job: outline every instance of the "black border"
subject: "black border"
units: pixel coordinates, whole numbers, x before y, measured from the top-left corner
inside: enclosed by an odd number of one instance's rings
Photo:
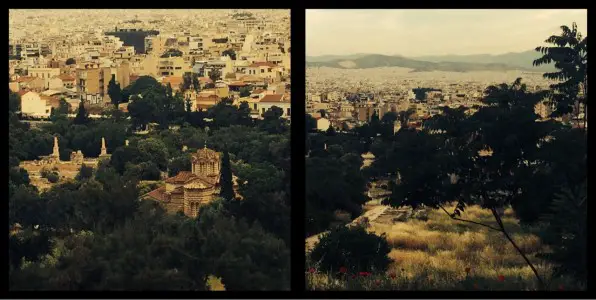
[[[399,291],[344,291],[340,292],[324,291],[305,291],[304,227],[304,181],[305,177],[304,158],[304,148],[305,78],[305,8],[340,8],[346,4],[352,8],[381,8],[388,3],[405,8],[472,8],[472,5],[449,3],[450,7],[440,6],[446,3],[430,1],[423,3],[358,1],[350,2],[329,1],[326,6],[323,2],[314,1],[308,2],[278,2],[262,0],[258,2],[235,3],[231,2],[211,2],[207,1],[180,3],[170,3],[179,7],[160,7],[146,1],[136,4],[129,2],[102,3],[108,5],[124,5],[120,9],[147,8],[159,8],[184,9],[184,6],[196,8],[219,8],[223,9],[244,8],[266,8],[291,9],[291,41],[294,49],[291,64],[293,70],[292,83],[292,124],[291,128],[292,177],[291,181],[292,189],[292,239],[291,248],[292,262],[291,291],[258,291],[194,292],[188,291],[128,292],[106,291],[88,292],[78,291],[20,292],[8,292],[8,281],[5,281],[4,298],[57,298],[72,299],[83,298],[98,299],[131,298],[156,299],[185,298],[189,299],[208,298],[217,299],[226,298],[262,298],[266,299],[289,298],[327,298],[331,299],[350,298],[369,298],[373,299],[394,298],[428,299],[437,298],[452,298],[471,299],[475,298],[502,299],[510,298],[577,299],[595,297],[593,283],[593,273],[588,273],[588,292],[523,292],[519,291],[503,292]],[[80,2],[58,1],[50,4],[58,6],[53,8],[110,8],[97,6],[97,2]],[[47,3],[39,4],[32,2],[15,2],[11,8],[48,8]],[[565,5],[575,8],[587,8],[581,3],[572,3],[566,2]],[[538,8],[517,2],[515,6],[506,8]],[[505,2],[492,2],[483,8],[496,8],[494,4],[506,6]],[[589,266],[593,267],[595,259],[588,257]],[[587,229],[593,228],[596,222],[589,220],[590,225]],[[8,247],[1,247],[8,258]],[[549,8],[545,1],[539,4],[544,8]],[[482,8],[481,2],[475,4],[476,8]],[[9,265],[5,259],[6,270]],[[590,243],[589,248],[595,249]]]

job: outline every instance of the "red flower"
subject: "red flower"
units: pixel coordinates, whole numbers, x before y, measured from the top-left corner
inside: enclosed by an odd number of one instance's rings
[[[359,272],[359,276],[366,277],[372,274],[373,273],[367,272]]]
[[[381,283],[381,281],[380,280],[376,280],[375,283],[378,287]]]
[[[397,278],[396,277],[396,274],[392,272],[392,273],[389,274],[389,276],[393,279]]]
[[[505,280],[505,277],[502,275],[498,275],[498,279],[501,283],[502,282]]]
[[[560,292],[561,291],[564,291],[564,287],[561,283],[558,288]]]
[[[466,267],[465,270],[465,272],[469,274],[471,269],[470,267]]]
[[[316,272],[315,268],[311,268],[307,271],[310,273],[311,273],[311,274]]]
[[[356,279],[357,277],[354,273],[352,276],[352,279]]]
[[[347,268],[345,267],[340,267],[339,272],[342,273],[347,273]]]

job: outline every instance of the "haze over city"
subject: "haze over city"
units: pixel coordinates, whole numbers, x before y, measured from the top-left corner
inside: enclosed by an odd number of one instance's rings
[[[331,55],[347,55],[361,53],[368,53],[413,57],[427,55],[443,55],[498,54],[527,51],[541,45],[547,37],[558,31],[561,24],[577,23],[578,30],[587,36],[587,9],[508,9],[496,10],[464,9],[459,10],[451,9],[427,9],[375,10],[306,10],[306,56]]]

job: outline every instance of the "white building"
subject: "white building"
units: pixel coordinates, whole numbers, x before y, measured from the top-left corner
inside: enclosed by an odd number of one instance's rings
[[[41,98],[39,94],[34,92],[28,91],[30,92],[25,92],[21,94],[21,111],[24,115],[28,115],[38,117],[48,117],[51,112],[51,105],[48,105],[46,100]]]
[[[283,94],[270,94],[268,95],[264,95],[256,104],[257,110],[261,116],[268,110],[275,106],[281,108],[283,111],[282,118],[289,118],[291,115],[291,104],[289,100],[285,98]]]

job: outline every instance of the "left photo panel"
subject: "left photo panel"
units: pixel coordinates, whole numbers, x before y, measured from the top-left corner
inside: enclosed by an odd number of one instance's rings
[[[254,290],[290,290],[290,112],[290,10],[217,9],[9,9],[9,291],[68,290],[72,291],[109,290],[247,291]]]

